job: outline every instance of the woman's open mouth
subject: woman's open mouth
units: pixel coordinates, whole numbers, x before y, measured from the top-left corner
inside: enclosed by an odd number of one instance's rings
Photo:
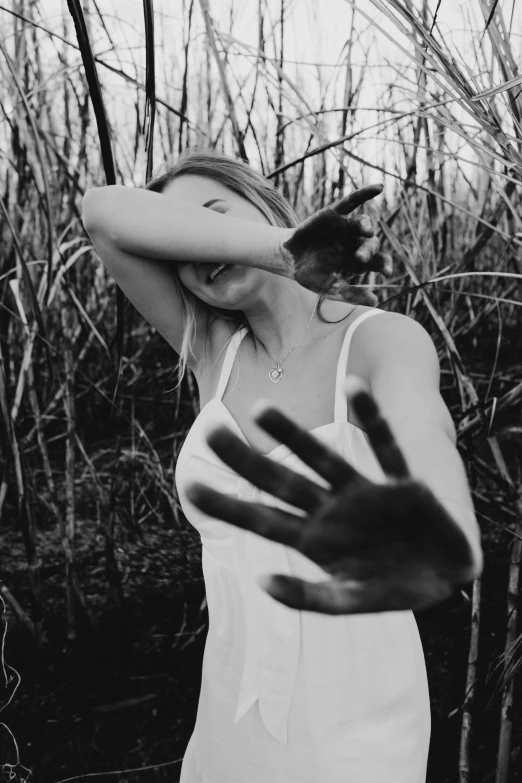
[[[215,265],[213,269],[207,277],[207,284],[213,284],[216,280],[220,280],[220,279],[227,274],[234,265],[230,264],[221,264]]]

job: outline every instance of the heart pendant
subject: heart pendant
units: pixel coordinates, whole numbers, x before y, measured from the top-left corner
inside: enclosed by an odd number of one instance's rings
[[[274,383],[278,383],[281,378],[283,374],[283,370],[276,367],[269,372],[269,376],[270,380]]]

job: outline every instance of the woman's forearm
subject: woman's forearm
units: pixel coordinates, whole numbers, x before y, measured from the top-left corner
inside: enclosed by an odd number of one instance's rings
[[[177,201],[153,191],[117,185],[90,189],[85,195],[82,204],[84,225],[90,236],[102,232],[120,249],[133,255],[166,261],[226,263],[257,267],[283,276],[289,276],[289,269],[279,245],[289,236],[289,230],[217,213],[210,209],[181,200]]]
[[[465,535],[471,547],[477,574],[482,571],[483,563],[480,528],[476,519],[472,498],[464,465],[456,447],[442,427],[428,419],[425,423],[413,417],[410,423],[403,422],[396,432],[397,441],[415,478],[424,482],[445,509],[457,523]]]

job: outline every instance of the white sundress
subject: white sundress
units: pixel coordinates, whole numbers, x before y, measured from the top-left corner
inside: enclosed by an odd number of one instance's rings
[[[206,433],[218,423],[225,424],[246,441],[236,421],[222,401],[240,342],[248,331],[246,327],[234,335],[225,356],[216,396],[204,406],[187,435],[177,461],[175,480],[184,515],[201,535],[203,571],[209,615],[209,628],[203,657],[202,680],[195,727],[183,758],[180,783],[425,783],[431,725],[428,684],[422,644],[412,610],[336,616],[293,610],[273,599],[257,584],[257,577],[265,573],[294,575],[310,581],[323,581],[330,576],[298,551],[203,514],[186,498],[185,486],[197,480],[225,494],[305,514],[248,483],[221,461],[206,443]],[[334,421],[310,432],[340,454],[368,478],[381,483],[385,478],[364,431],[347,421],[347,402],[343,387],[351,338],[358,323],[383,311],[374,309],[365,311],[347,329],[337,366]],[[327,487],[327,483],[282,443],[267,455]]]

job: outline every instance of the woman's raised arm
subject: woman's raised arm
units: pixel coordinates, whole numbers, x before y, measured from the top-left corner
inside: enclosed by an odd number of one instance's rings
[[[90,236],[102,234],[117,249],[133,255],[167,262],[224,263],[255,267],[295,280],[303,286],[332,299],[359,304],[376,305],[376,297],[347,282],[349,278],[370,271],[379,271],[388,275],[392,272],[391,256],[379,252],[379,240],[375,237],[370,219],[364,215],[356,217],[348,216],[355,209],[381,193],[382,186],[369,186],[356,191],[330,207],[323,208],[295,228],[282,228],[218,213],[182,199],[175,199],[150,190],[115,185],[89,190],[83,200],[83,222]]]
[[[89,235],[103,235],[119,250],[137,256],[169,262],[229,263],[260,268],[281,275],[290,276],[285,268],[281,252],[277,250],[278,244],[289,236],[289,229],[282,228],[223,215],[190,202],[145,189],[113,185],[88,190],[83,199],[83,221]]]

